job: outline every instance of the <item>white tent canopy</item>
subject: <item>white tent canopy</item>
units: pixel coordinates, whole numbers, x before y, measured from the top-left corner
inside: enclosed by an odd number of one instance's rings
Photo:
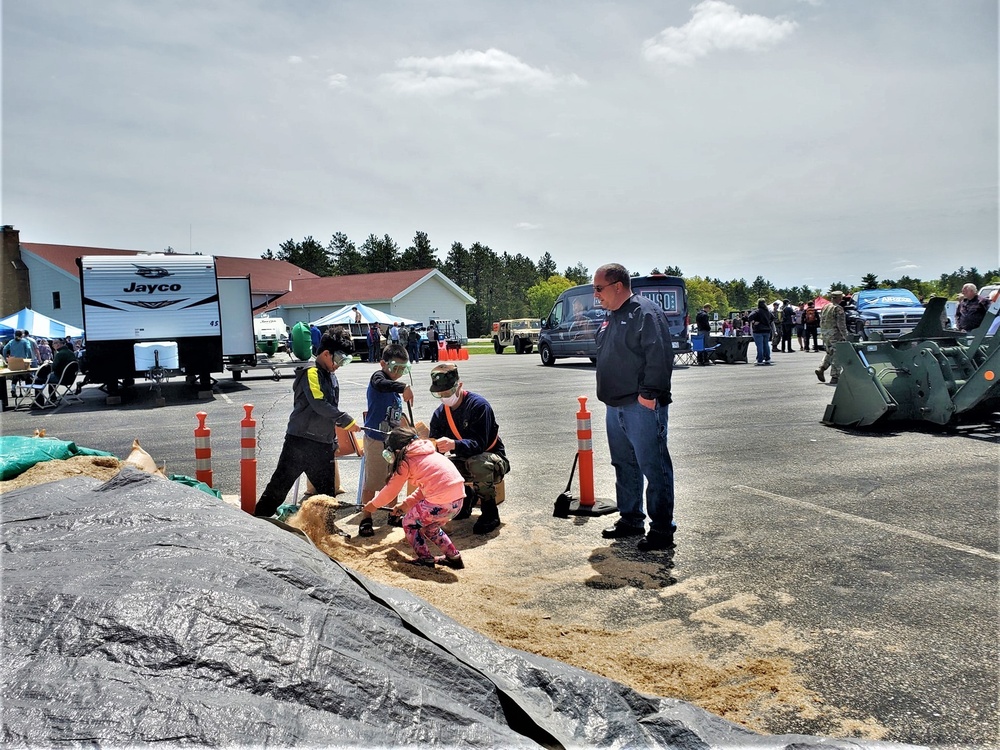
[[[354,307],[359,312],[364,323],[376,323],[390,325],[396,321],[405,325],[418,325],[419,321],[401,317],[393,317],[379,310],[369,307],[359,302],[352,304],[347,304],[340,309],[309,323],[321,327],[342,324],[353,324],[355,320]]]
[[[18,312],[0,320],[0,329],[6,329],[27,330],[31,336],[45,338],[63,338],[67,336],[78,339],[84,335],[83,329],[54,319],[26,307]]]

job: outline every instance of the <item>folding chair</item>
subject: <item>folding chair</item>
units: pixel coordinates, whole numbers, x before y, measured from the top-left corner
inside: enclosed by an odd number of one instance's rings
[[[696,357],[695,352],[693,350],[681,351],[674,351],[674,365],[692,365],[696,364]]]
[[[707,361],[711,362],[711,353],[715,351],[718,347],[718,345],[710,347],[705,347],[705,337],[699,335],[699,336],[692,338],[692,352],[696,362],[698,353],[703,353],[708,354]]]
[[[56,383],[40,383],[31,385],[35,403],[43,408],[52,408],[65,403],[83,403],[82,399],[74,393],[75,382],[79,373],[79,362],[71,362],[65,367]],[[42,403],[37,403],[40,398]]]
[[[30,368],[30,360],[17,357],[7,357],[7,367],[12,373],[9,377],[12,397],[14,402],[14,408],[19,408],[29,402],[35,396],[31,386],[34,375]]]

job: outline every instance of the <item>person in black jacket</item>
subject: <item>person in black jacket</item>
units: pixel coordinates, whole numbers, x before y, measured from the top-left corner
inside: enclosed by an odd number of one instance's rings
[[[780,351],[790,353],[794,351],[792,347],[792,335],[795,325],[794,319],[795,315],[794,307],[791,305],[790,300],[785,298],[781,310],[781,330]]]
[[[432,368],[430,393],[441,402],[432,415],[428,434],[435,443],[439,453],[447,454],[466,481],[472,483],[472,494],[467,493],[462,508],[454,519],[461,520],[470,516],[473,505],[478,501],[482,513],[473,526],[473,533],[479,535],[489,534],[501,525],[497,503],[497,485],[511,469],[499,431],[499,426],[492,407],[483,396],[465,390],[456,365],[444,362]]]
[[[704,348],[709,348],[709,339],[711,331],[710,312],[712,308],[710,304],[705,304],[702,309],[696,314],[696,323],[699,337],[702,339]],[[697,360],[699,365],[711,365],[710,354],[704,351],[697,353]]]
[[[608,314],[597,331],[597,396],[606,406],[606,429],[612,464],[616,474],[616,500],[621,519],[601,534],[609,539],[646,535],[637,545],[640,551],[664,550],[674,547],[674,475],[671,457],[667,448],[668,406],[671,401],[671,383],[673,352],[667,317],[659,305],[644,296],[631,294],[629,271],[619,264],[607,264],[596,270],[593,281],[594,295]],[[646,508],[651,521],[648,533],[644,530],[643,493],[644,479],[646,487]]]
[[[254,515],[261,517],[270,517],[284,501],[295,480],[304,472],[317,493],[335,495],[335,456],[337,447],[336,426],[355,433],[361,428],[352,417],[339,409],[339,385],[334,372],[342,366],[351,361],[354,347],[351,335],[346,329],[337,328],[321,336],[314,365],[297,368],[293,385],[294,403],[287,427],[283,446],[276,468],[256,505]]]
[[[975,285],[968,283],[963,286],[957,308],[956,317],[956,327],[963,332],[973,331],[981,325],[989,306],[978,295]]]
[[[772,332],[775,328],[775,317],[769,309],[764,298],[760,298],[757,305],[757,309],[748,315],[748,320],[750,324],[757,352],[755,365],[771,365],[771,351],[770,347]]]

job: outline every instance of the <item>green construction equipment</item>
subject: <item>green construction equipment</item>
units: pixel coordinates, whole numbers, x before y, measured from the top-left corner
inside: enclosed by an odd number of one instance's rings
[[[896,339],[836,343],[836,361],[843,366],[832,401],[826,408],[822,421],[826,425],[846,427],[875,427],[890,422],[929,423],[942,426],[1000,411],[1000,336],[997,332],[1000,299],[991,305],[980,327],[968,333],[943,328],[945,298],[934,297],[930,300],[920,321],[913,331]]]

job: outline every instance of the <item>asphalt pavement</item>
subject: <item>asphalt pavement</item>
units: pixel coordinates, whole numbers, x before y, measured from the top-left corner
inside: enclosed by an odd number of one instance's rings
[[[667,584],[708,576],[731,595],[753,595],[760,604],[747,619],[750,627],[780,619],[785,629],[808,634],[815,646],[802,660],[810,686],[832,703],[847,706],[891,729],[891,740],[950,747],[992,747],[998,744],[998,481],[1000,422],[966,426],[951,431],[893,428],[873,433],[825,427],[819,422],[834,390],[813,375],[821,353],[774,354],[771,368],[742,364],[676,368],[668,440],[676,471],[677,550],[664,572]],[[211,399],[197,400],[181,382],[164,384],[165,407],[155,407],[154,393],[141,383],[121,406],[107,407],[97,387],[83,389],[84,403],[44,412],[8,411],[2,415],[2,433],[26,435],[44,427],[49,435],[126,457],[135,438],[171,473],[195,475],[193,431],[198,410],[208,413],[215,486],[228,495],[239,493],[240,422],[249,403],[258,428],[258,494],[275,466],[291,404],[291,370],[277,382],[266,372],[249,373],[239,382],[220,376]],[[565,487],[576,446],[576,415],[583,395],[593,416],[597,499],[613,501],[614,479],[608,460],[602,406],[596,399],[594,368],[586,359],[565,359],[543,368],[537,355],[478,355],[457,364],[466,387],[487,396],[495,408],[514,471],[508,483],[507,501],[535,524],[567,524],[551,515],[553,501]],[[654,617],[681,618],[690,604],[681,597],[647,597],[642,605],[609,612],[608,627],[633,627]],[[372,365],[355,362],[339,372],[342,407],[360,419]],[[428,394],[430,362],[414,365],[415,418],[427,422],[435,404]],[[599,532],[613,517],[576,522],[577,533],[593,536],[595,547],[607,547]],[[344,488],[357,488],[358,460],[341,461]],[[577,606],[579,598],[599,595],[590,589],[551,602],[552,608]],[[629,539],[618,547],[624,557],[638,555]]]

